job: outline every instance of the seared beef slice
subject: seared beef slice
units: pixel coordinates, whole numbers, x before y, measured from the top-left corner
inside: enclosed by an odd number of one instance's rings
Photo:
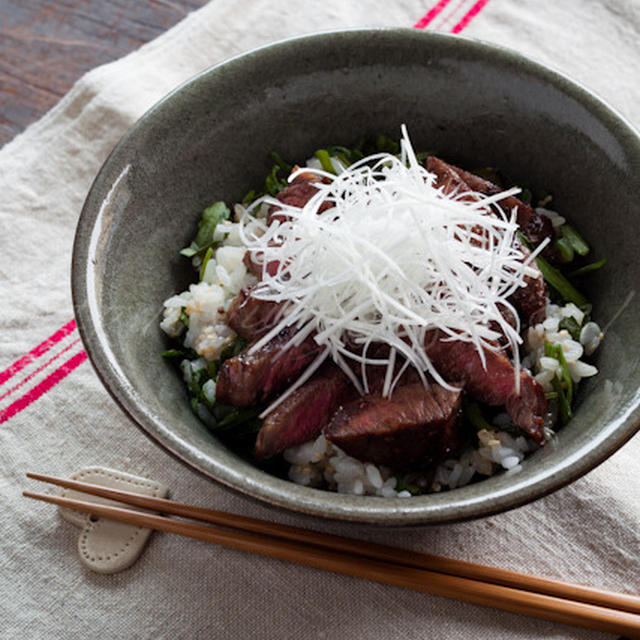
[[[430,155],[426,162],[427,169],[436,175],[435,187],[442,187],[445,193],[450,193],[457,190],[463,192],[469,190],[489,195],[498,193],[502,190],[492,183]],[[537,268],[535,262],[531,262],[529,266],[537,272],[536,276],[525,276],[524,281],[525,285],[519,288],[510,296],[509,300],[514,306],[521,320],[526,325],[544,321],[546,305],[546,287],[543,275]],[[534,244],[538,244],[547,236],[553,237],[553,229],[550,220],[516,198],[512,196],[503,201],[500,205],[509,210],[517,206],[517,222],[529,238],[535,238]],[[527,248],[521,247],[522,251],[529,256]]]
[[[462,396],[461,390],[451,391],[435,383],[425,388],[421,382],[397,388],[391,398],[367,395],[340,407],[324,430],[325,437],[348,454],[361,460],[398,469],[417,468],[426,468],[436,464],[459,449],[461,443],[459,418]]]
[[[540,445],[545,444],[544,426],[547,409],[546,397],[542,386],[525,371],[520,371],[519,392],[516,386],[516,377],[514,367],[503,354],[485,349],[485,367],[474,344],[458,340],[444,340],[440,332],[434,331],[429,333],[425,346],[428,355],[435,367],[445,380],[464,380],[466,392],[478,400],[492,406],[505,406],[512,420]]]
[[[318,188],[314,184],[322,181],[320,178],[314,174],[306,172],[299,175],[287,186],[278,193],[276,198],[285,205],[298,208],[303,208],[314,195],[318,192]],[[269,210],[267,218],[267,225],[276,220],[283,222],[289,218],[278,205],[272,205]],[[318,213],[322,213],[333,206],[331,202],[323,202],[319,208]]]
[[[259,458],[271,456],[281,452],[290,447],[304,443],[318,436],[322,428],[329,420],[340,404],[358,394],[347,377],[337,366],[332,364],[325,367],[303,385],[297,389],[266,417],[260,430],[256,442],[256,453]]]
[[[427,170],[437,175],[436,187],[444,186],[446,194],[458,187],[487,195],[493,195],[503,190],[498,186],[476,175],[449,164],[433,156],[427,157],[426,166]],[[555,234],[550,219],[540,213],[514,196],[508,196],[499,203],[502,208],[509,211],[516,207],[518,224],[527,238],[536,246],[547,237],[554,238]]]
[[[509,300],[516,310],[522,322],[526,325],[532,326],[538,323],[543,322],[546,316],[546,302],[547,290],[545,281],[541,271],[538,268],[535,261],[531,261],[529,266],[537,272],[535,277],[528,275],[524,277],[525,286],[520,287],[513,292],[509,298]],[[528,256],[530,252],[525,248],[521,246],[521,250]]]
[[[310,336],[298,346],[289,346],[285,351],[284,347],[293,335],[293,330],[285,329],[281,333],[255,352],[251,354],[252,343],[238,355],[225,361],[220,369],[216,385],[216,400],[221,403],[241,407],[248,407],[263,403],[281,391],[299,375],[313,360],[318,352],[318,346]]]
[[[228,324],[238,335],[247,340],[253,340],[264,334],[267,330],[274,326],[281,318],[281,304],[276,302],[257,299],[252,296],[252,287],[241,291],[231,304],[227,313]]]

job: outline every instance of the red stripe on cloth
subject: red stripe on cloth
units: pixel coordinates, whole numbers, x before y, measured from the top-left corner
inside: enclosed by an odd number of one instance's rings
[[[25,355],[20,358],[6,369],[0,373],[0,385],[13,376],[37,358],[44,354],[54,345],[76,329],[76,321],[72,320],[61,328],[48,338]]]
[[[423,29],[427,27],[447,5],[452,0],[441,0],[430,10],[417,22],[412,27],[419,29]]]
[[[46,378],[17,400],[0,412],[0,424],[8,420],[27,407],[72,372],[74,369],[87,360],[87,353],[83,350],[72,357]]]
[[[60,357],[80,341],[80,338],[77,338],[62,350],[43,364],[17,384],[12,387],[0,396],[0,401],[21,387],[39,373],[46,368],[53,362]]]
[[[465,29],[475,16],[479,14],[489,1],[490,0],[478,0],[462,18],[451,30],[451,33],[454,34],[460,33],[464,29]]]

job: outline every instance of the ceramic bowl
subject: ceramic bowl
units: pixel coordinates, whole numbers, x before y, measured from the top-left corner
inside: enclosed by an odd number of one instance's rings
[[[511,51],[468,39],[403,29],[331,32],[288,40],[252,51],[203,72],[168,95],[133,126],[105,162],[90,191],[79,221],[73,256],[72,284],[77,323],[91,360],[106,387],[123,409],[153,440],[195,470],[257,499],[315,516],[376,523],[420,524],[473,518],[505,510],[543,496],[578,478],[610,455],[637,431],[640,417],[640,295],[632,299],[609,328],[596,360],[600,375],[582,382],[574,419],[559,432],[556,440],[526,459],[517,475],[501,474],[456,490],[407,499],[348,496],[303,487],[260,471],[221,444],[192,413],[179,374],[159,356],[168,343],[158,326],[163,299],[186,288],[193,277],[190,263],[177,252],[189,243],[202,210],[215,200],[238,201],[250,188],[260,185],[270,167],[267,155],[271,149],[290,159],[305,160],[314,149],[333,143],[350,143],[361,135],[382,132],[399,137],[401,123],[407,123],[415,149],[432,149],[463,167],[498,166],[515,180],[554,193],[553,207],[570,218],[608,264],[592,278],[586,292],[594,304],[593,317],[604,325],[620,310],[628,293],[640,284],[638,195],[640,191],[640,140],[628,123],[594,95],[567,78]]]

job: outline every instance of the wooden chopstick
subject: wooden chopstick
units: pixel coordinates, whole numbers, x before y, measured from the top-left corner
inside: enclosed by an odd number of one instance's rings
[[[558,622],[640,638],[640,616],[627,612],[488,583],[369,558],[347,553],[267,536],[260,537],[246,532],[226,530],[213,526],[174,520],[161,516],[115,507],[25,491],[24,496],[91,513],[95,515],[215,543],[233,549],[250,552],[313,567],[473,603]]]
[[[111,489],[87,483],[35,473],[27,473],[27,477],[159,512],[189,518],[223,526],[297,542],[392,563],[514,588],[633,613],[640,614],[640,597],[628,594],[619,593],[556,580],[527,575],[512,571],[403,549],[309,530],[181,503],[170,500],[150,497],[139,494]]]

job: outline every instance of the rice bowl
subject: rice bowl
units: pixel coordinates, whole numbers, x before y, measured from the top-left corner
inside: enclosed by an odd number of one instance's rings
[[[201,282],[165,301],[161,328],[178,342],[165,356],[178,360],[194,413],[223,440],[249,425],[259,431],[247,457],[252,461],[281,454],[289,465],[287,477],[295,483],[350,494],[402,498],[459,487],[501,471],[512,475],[520,471],[523,458],[553,437],[556,425],[568,422],[579,380],[596,375],[598,369],[580,358],[594,353],[604,334],[589,316],[591,305],[538,254],[545,248],[553,261],[575,270],[574,259],[589,254],[589,246],[558,212],[539,206],[535,211],[513,196],[520,188],[500,192],[494,183],[480,182],[492,197],[470,189],[462,171],[433,157],[414,153],[405,127],[400,145],[378,135],[378,147],[399,147],[398,155],[383,150],[369,156],[341,146],[318,150],[302,168],[290,166],[279,157],[265,184],[266,196],[251,194],[231,210],[221,201],[205,210],[195,238],[181,253],[191,259]],[[463,409],[454,419],[465,422],[466,446],[452,445],[438,458],[428,447],[424,456],[404,462],[401,453],[385,455],[395,472],[364,450],[348,456],[331,432],[331,419],[355,393],[342,393],[326,411],[308,415],[317,393],[328,392],[323,379],[314,382],[325,359],[346,373],[343,385],[376,402],[390,400],[408,365],[416,368],[424,387],[455,384],[456,377],[445,380],[421,344],[434,329],[472,342],[483,362],[476,375],[491,376],[483,359],[494,350],[512,360],[517,384],[528,379],[553,399],[540,415],[541,433],[506,406],[486,420],[487,406],[476,404],[493,393],[463,393]],[[310,336],[323,350],[301,374],[285,374],[257,410],[259,391],[246,403],[243,392],[219,394],[219,378],[231,362],[244,369],[251,354],[296,325],[282,352]],[[303,397],[287,410],[298,414],[255,424],[268,416],[294,392]],[[516,234],[527,234],[526,222],[541,238],[530,255]],[[429,429],[427,416],[407,426],[406,409],[401,406],[402,420],[394,429]],[[385,364],[384,382],[375,393],[369,385]],[[385,434],[382,447],[397,447],[398,436],[392,431]],[[308,422],[300,434],[286,433],[292,422]],[[281,353],[267,353],[266,366],[278,366]],[[546,288],[533,258],[551,275]],[[275,180],[281,168],[291,173],[287,181]],[[601,267],[602,261],[579,268],[585,273]],[[365,438],[375,438],[379,426],[371,424]],[[380,360],[381,345],[390,349],[389,358]],[[260,318],[261,304],[270,310],[268,319]],[[549,290],[562,302],[551,304]],[[351,239],[346,217],[353,218]],[[466,361],[456,375],[468,372]],[[514,204],[510,211],[500,200]],[[369,359],[369,348],[378,354]],[[241,378],[250,385],[251,375]]]
[[[627,346],[638,342],[638,296],[623,304],[638,283],[636,204],[640,158],[638,135],[622,118],[593,95],[561,75],[506,50],[460,38],[401,29],[339,32],[301,38],[265,47],[206,71],[160,102],[124,137],[97,176],[80,217],[74,249],[72,281],[76,319],[88,355],[108,391],[138,426],[159,445],[198,472],[262,501],[326,518],[393,524],[423,524],[477,517],[515,507],[561,488],[603,461],[636,432],[640,418],[638,354]],[[515,475],[498,474],[456,489],[396,500],[319,491],[264,472],[234,453],[201,423],[185,399],[184,384],[170,363],[161,361],[158,354],[165,348],[155,316],[171,292],[185,291],[194,278],[190,264],[177,253],[190,242],[198,215],[217,196],[236,202],[269,171],[264,151],[277,148],[284,157],[304,159],[317,145],[351,139],[356,131],[395,131],[400,121],[407,122],[417,148],[434,148],[460,166],[489,165],[508,168],[517,185],[526,179],[556,195],[552,207],[568,216],[609,262],[584,292],[594,304],[594,316],[605,327],[622,308],[606,334],[606,347],[597,354],[598,375],[582,382],[574,418],[550,443],[528,455]]]

